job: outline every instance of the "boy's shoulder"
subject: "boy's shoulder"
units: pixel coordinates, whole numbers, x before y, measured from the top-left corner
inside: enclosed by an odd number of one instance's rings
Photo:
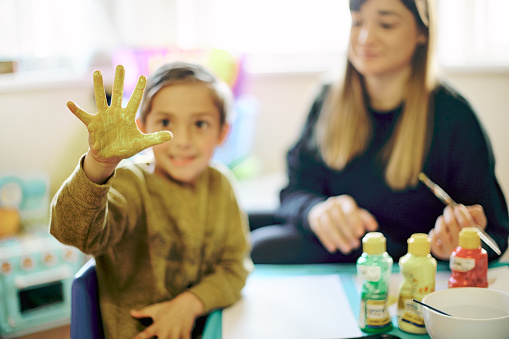
[[[130,189],[138,190],[143,187],[149,186],[150,179],[150,175],[148,169],[148,165],[144,163],[137,162],[130,159],[125,159],[127,160],[122,160],[115,170],[113,186],[118,189],[118,188],[123,187],[125,189],[132,190]]]
[[[149,164],[128,159],[122,161],[116,169],[115,178],[117,185],[139,186],[143,186],[149,184],[153,175],[149,170]],[[211,193],[214,191],[222,191],[220,192],[235,190],[237,183],[237,179],[231,170],[225,164],[215,161],[211,161],[208,167],[205,169],[204,174],[206,184]]]
[[[211,161],[208,167],[208,172],[212,179],[220,180],[224,180],[231,184],[235,184],[233,183],[237,180],[235,177],[233,173],[227,166],[220,162],[216,161]]]
[[[238,185],[238,181],[233,172],[227,166],[220,162],[215,161],[211,161],[207,169],[207,173],[209,185],[212,185],[222,190],[235,191]]]

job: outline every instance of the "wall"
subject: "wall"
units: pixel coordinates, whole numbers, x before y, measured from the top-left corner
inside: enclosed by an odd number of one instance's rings
[[[50,186],[50,195],[54,194],[60,185],[75,167],[81,154],[85,153],[88,148],[86,127],[67,109],[66,102],[71,99],[84,109],[92,111],[94,106],[93,94],[89,84],[81,80],[70,81],[66,79],[62,80],[32,81],[1,76],[0,88],[0,171],[43,171],[49,174]]]

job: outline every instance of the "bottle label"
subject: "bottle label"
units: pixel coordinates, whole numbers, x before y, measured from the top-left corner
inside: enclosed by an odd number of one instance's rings
[[[475,267],[476,264],[475,259],[471,258],[464,258],[456,256],[451,256],[450,263],[450,269],[454,271],[467,272],[471,270]]]
[[[400,320],[411,325],[415,326],[419,328],[425,328],[423,316],[422,307],[418,304],[412,301],[412,298],[409,296],[403,296],[401,302],[403,307],[400,311]]]
[[[376,282],[380,280],[382,275],[381,268],[380,266],[358,266],[357,271],[358,269],[358,274],[360,279],[372,282]]]
[[[366,314],[366,327],[373,328],[379,328],[387,326],[390,322],[390,317],[387,308],[387,300],[366,300],[364,305]]]

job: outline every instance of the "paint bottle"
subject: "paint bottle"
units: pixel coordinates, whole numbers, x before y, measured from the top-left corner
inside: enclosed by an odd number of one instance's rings
[[[392,270],[393,260],[390,255],[386,252],[386,240],[382,233],[378,232],[370,232],[365,235],[362,241],[363,253],[358,259],[356,264],[358,277],[361,279],[361,303],[359,319],[359,326],[362,331],[372,333],[377,333],[386,332],[393,328],[388,309],[388,305],[389,283]]]
[[[451,274],[449,280],[449,288],[462,287],[488,287],[488,280],[487,276],[488,268],[488,259],[487,252],[481,246],[481,242],[478,231],[475,227],[464,227],[459,234],[459,246],[452,252],[449,265],[451,270]]]
[[[427,234],[421,233],[415,233],[407,240],[408,246],[408,253],[399,259],[399,263],[400,271],[403,277],[398,290],[398,326],[400,330],[410,333],[417,334],[424,334],[427,332],[425,327],[423,315],[422,306],[411,300],[414,299],[420,301],[428,294],[435,290],[435,279],[437,267],[437,260],[430,255],[430,239]]]

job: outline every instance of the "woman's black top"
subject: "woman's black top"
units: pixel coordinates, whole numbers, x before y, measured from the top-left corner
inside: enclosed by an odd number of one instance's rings
[[[393,191],[384,181],[384,169],[380,159],[380,152],[391,134],[398,116],[401,112],[401,107],[389,112],[370,111],[373,124],[373,138],[367,150],[348,164],[342,171],[333,170],[326,165],[319,154],[313,134],[329,86],[325,86],[313,104],[300,138],[287,154],[288,185],[280,192],[281,204],[279,213],[287,222],[292,223],[306,233],[311,233],[306,215],[314,205],[330,197],[346,194],[352,196],[360,207],[369,211],[378,221],[380,230],[387,239],[387,251],[396,260],[407,252],[407,239],[414,233],[428,233],[434,226],[438,216],[442,214],[445,207],[422,182],[416,187],[401,191]],[[508,247],[509,223],[507,204],[495,174],[495,160],[489,140],[479,120],[468,102],[454,90],[442,84],[435,90],[432,101],[434,106],[432,140],[424,165],[423,172],[446,191],[456,202],[466,205],[479,204],[483,206],[488,222],[486,230],[496,241],[503,253]],[[498,256],[490,249],[484,245],[491,260]],[[337,133],[341,133],[340,125]]]

